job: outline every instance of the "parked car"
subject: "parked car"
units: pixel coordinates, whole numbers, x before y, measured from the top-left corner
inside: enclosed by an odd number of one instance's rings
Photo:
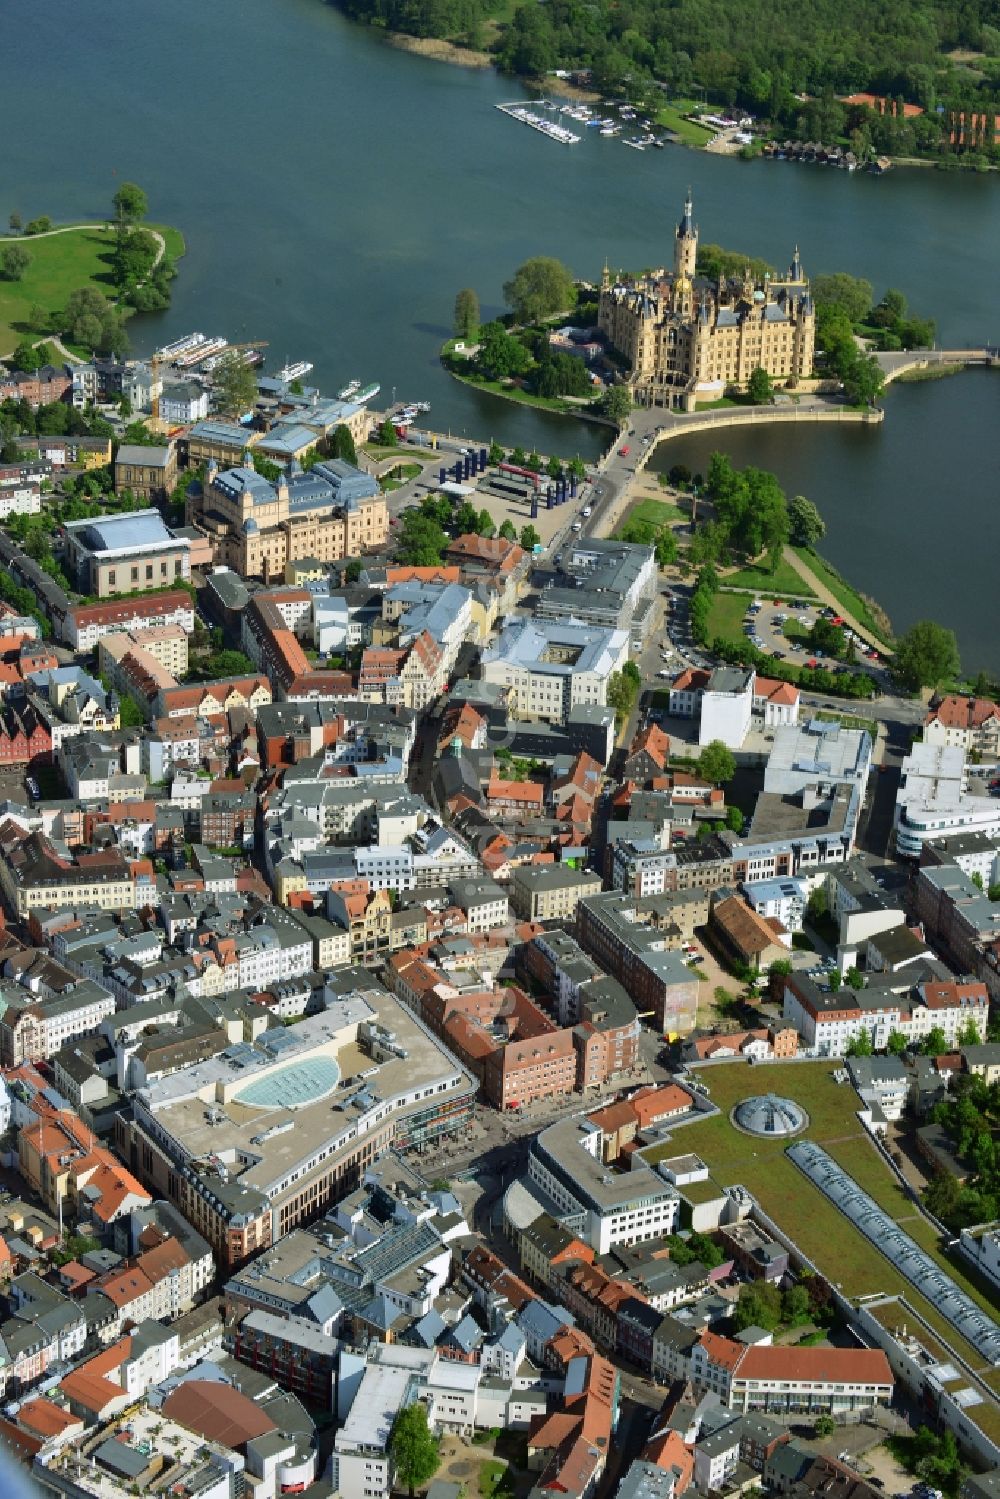
[[[623,445],[619,450],[619,455],[625,457],[630,453],[630,449],[629,445]]]

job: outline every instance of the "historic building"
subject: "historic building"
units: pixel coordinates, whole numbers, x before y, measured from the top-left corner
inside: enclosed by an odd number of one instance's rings
[[[599,326],[607,342],[625,360],[634,403],[693,409],[697,392],[733,385],[744,387],[758,366],[779,381],[812,375],[816,314],[797,248],[786,277],[755,282],[748,266],[744,276],[713,280],[696,274],[698,235],[690,192],[675,234],[674,271],[656,270],[638,278],[614,282],[606,266],[599,300]]]
[[[265,582],[283,579],[286,563],[308,557],[324,564],[360,554],[384,544],[388,535],[388,507],[375,479],[337,458],[319,463],[307,472],[293,462],[274,484],[245,465],[221,471],[211,462],[202,488],[188,499],[187,520],[211,540],[216,563],[230,568],[243,577],[262,577]]]

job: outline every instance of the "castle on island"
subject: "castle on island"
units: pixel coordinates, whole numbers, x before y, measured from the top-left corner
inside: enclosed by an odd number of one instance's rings
[[[726,385],[745,387],[754,369],[763,368],[776,380],[800,379],[813,374],[815,309],[797,247],[786,277],[754,281],[749,265],[743,275],[715,280],[696,274],[698,230],[693,220],[693,201],[689,190],[675,235],[673,272],[661,268],[634,279],[614,281],[605,266],[599,301],[599,327],[606,340],[624,362],[634,404],[693,410],[698,396],[707,400],[722,395]]]

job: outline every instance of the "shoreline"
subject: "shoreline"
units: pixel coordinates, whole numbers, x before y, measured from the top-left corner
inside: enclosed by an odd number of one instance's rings
[[[444,38],[420,38],[401,31],[386,31],[382,34],[387,44],[399,50],[433,61],[478,71],[496,70],[495,61],[491,53],[463,47]],[[600,103],[603,97],[596,92],[578,87],[563,79],[550,75],[542,77],[515,74],[511,77],[528,90],[538,90],[538,97],[554,95],[570,100],[589,103]],[[1000,172],[999,166],[965,167],[959,159],[942,169],[939,159],[889,156],[893,169],[937,169],[959,172]],[[713,138],[701,144],[681,139],[671,140],[670,144],[709,154],[739,157],[739,149],[720,149]]]
[[[510,392],[490,389],[485,385],[464,377],[448,367],[441,358],[441,367],[447,375],[465,387],[486,396],[503,400],[516,406],[523,407],[542,414],[581,420],[607,427],[618,433],[618,424],[608,418],[592,412],[584,408],[577,409],[556,407],[540,404],[528,394],[516,395]]]

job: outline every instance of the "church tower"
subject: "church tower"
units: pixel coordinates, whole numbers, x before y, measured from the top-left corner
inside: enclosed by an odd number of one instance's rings
[[[693,220],[693,204],[691,191],[689,187],[685,201],[683,216],[676,229],[675,236],[674,270],[676,276],[694,277],[696,268],[698,232]]]

